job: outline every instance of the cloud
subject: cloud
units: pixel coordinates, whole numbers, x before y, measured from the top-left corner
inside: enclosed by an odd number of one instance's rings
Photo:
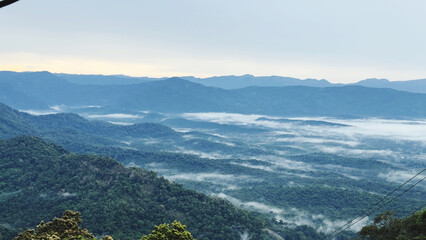
[[[21,192],[23,191],[21,190],[16,190],[18,191],[10,192],[4,192],[0,194],[0,197],[12,196],[20,193]]]
[[[225,199],[229,201],[235,205],[246,209],[253,210],[258,212],[265,213],[274,214],[275,219],[280,220],[286,223],[297,225],[307,225],[312,227],[321,232],[328,233],[332,232],[337,229],[346,224],[350,220],[330,220],[325,216],[321,214],[313,214],[293,208],[288,208],[284,209],[261,203],[252,201],[244,202],[238,199],[224,193],[220,193],[216,194],[211,194],[212,196],[221,198]],[[349,228],[350,231],[358,232],[365,224],[369,222],[368,217]]]
[[[121,122],[111,121],[107,121],[110,123],[116,125],[127,126],[134,125],[134,123]]]
[[[86,115],[86,117],[91,118],[108,118],[125,119],[136,119],[143,118],[143,117],[138,115],[132,114],[115,113],[113,114],[100,114]]]
[[[400,157],[400,153],[390,150],[389,145],[379,145],[375,144],[371,145],[370,140],[379,141],[382,139],[395,144],[401,144],[405,141],[415,141],[426,146],[426,135],[422,134],[426,131],[426,120],[395,120],[371,118],[365,119],[342,119],[322,117],[310,118],[289,118],[295,120],[313,120],[334,122],[340,124],[350,125],[345,127],[318,126],[304,125],[263,120],[256,120],[260,117],[277,118],[275,117],[260,115],[249,115],[232,113],[216,112],[203,112],[199,113],[186,113],[180,116],[182,117],[194,120],[198,120],[228,124],[261,127],[272,130],[264,135],[258,134],[255,138],[249,135],[246,137],[247,142],[254,141],[266,144],[277,144],[281,142],[292,148],[302,148],[307,151],[314,149],[333,154],[342,154],[354,156],[376,156],[389,157],[397,155]],[[280,136],[284,134],[289,136],[285,137]]]
[[[398,153],[388,150],[378,150],[360,149],[356,149],[340,147],[335,147],[323,146],[319,145],[314,147],[316,149],[322,152],[334,154],[339,154],[355,156],[360,157],[384,156],[394,156]]]
[[[61,192],[57,194],[60,196],[66,198],[73,197],[77,195],[76,193]]]
[[[225,155],[217,152],[209,153],[199,151],[191,150],[187,150],[181,147],[180,147],[174,152],[199,156],[199,157],[203,158],[212,159],[227,159],[232,158],[232,155]]]
[[[332,143],[351,146],[352,147],[359,145],[359,139],[366,138],[382,138],[394,140],[402,140],[426,142],[426,135],[422,134],[426,131],[426,120],[394,120],[373,118],[361,119],[342,119],[323,117],[318,117],[288,118],[294,120],[313,120],[334,122],[351,126],[347,127],[338,127],[318,126],[302,125],[264,120],[259,121],[258,118],[263,117],[274,119],[279,117],[252,114],[250,115],[233,113],[215,112],[202,112],[198,113],[186,113],[181,115],[182,117],[194,120],[199,120],[227,124],[243,125],[264,127],[276,130],[278,134],[294,134],[301,137],[292,139],[297,142],[318,143]],[[282,140],[287,142],[287,138]],[[306,138],[307,136],[315,138]]]
[[[65,106],[63,105],[53,105],[55,106],[50,106],[50,109],[52,109],[58,112],[59,112],[63,111]]]
[[[283,238],[275,232],[269,229],[265,229],[267,228],[263,229],[263,231],[267,232],[267,233],[275,238],[275,239],[280,240],[284,240],[284,238]]]
[[[426,120],[422,119],[416,120],[396,120],[372,118],[362,119],[339,119],[322,117],[320,118],[295,118],[293,119],[312,120],[329,120],[337,123],[350,125],[352,127],[338,128],[331,128],[326,130],[331,134],[339,134],[343,136],[354,138],[366,138],[364,137],[384,138],[394,140],[400,140],[417,141],[426,142],[426,135],[422,133],[426,132]]]
[[[259,212],[268,213],[272,212],[272,213],[276,214],[280,214],[286,212],[282,209],[278,208],[264,204],[257,202],[252,201],[250,202],[243,202],[240,200],[224,193],[221,193],[217,194],[210,194],[213,196],[225,199],[237,206],[240,206],[244,208],[253,209]]]
[[[68,106],[61,104],[62,105],[57,105],[49,106],[50,110],[31,110],[33,109],[26,110],[18,110],[26,113],[37,116],[44,115],[56,114],[58,113],[70,111],[72,109],[94,108],[101,108],[101,106],[94,105],[80,106]]]
[[[253,124],[255,123],[257,118],[263,117],[267,117],[263,115],[251,114],[250,115],[244,114],[231,113],[219,112],[202,112],[198,113],[185,113],[180,116],[191,120],[200,120],[219,123],[222,124],[231,124],[244,125]]]
[[[73,106],[69,108],[74,109],[82,109],[89,108],[93,108],[98,109],[103,107],[99,105],[84,105],[82,106]]]
[[[245,167],[253,169],[258,169],[270,172],[274,172],[274,168],[269,166],[257,165],[250,164],[246,163],[242,163],[232,162],[230,163],[232,164]]]
[[[1,226],[5,228],[15,230],[16,229],[12,224],[6,223],[0,223],[0,227]]]
[[[401,183],[405,182],[417,174],[420,171],[390,171],[386,173],[380,173],[379,172],[378,177],[390,182]],[[411,183],[415,183],[416,182],[423,178],[425,175],[425,173],[421,174],[412,180],[411,179]],[[425,185],[424,181],[423,184],[424,185]]]
[[[131,162],[127,165],[130,167],[139,167],[149,169],[153,171],[157,172],[164,175],[165,174],[171,174],[177,172],[176,170],[171,169],[167,168],[165,164],[161,163],[151,162],[153,163],[146,164],[143,166],[138,165],[133,162]]]
[[[217,184],[242,183],[240,182],[259,182],[263,180],[249,176],[245,175],[243,175],[223,174],[219,173],[182,173],[178,174],[165,176],[170,180],[174,181],[185,180],[193,181],[206,182],[211,182]]]
[[[346,224],[349,220],[332,220],[321,214],[311,214],[305,211],[301,211],[294,208],[292,208],[288,211],[292,214],[288,216],[277,216],[276,219],[290,224],[301,225],[307,225],[312,227],[316,229],[317,231],[325,233],[330,233],[338,229],[342,226]],[[368,217],[348,228],[349,231],[358,232],[363,226],[369,222],[369,218]]]
[[[18,111],[23,112],[33,115],[38,116],[43,115],[47,115],[59,113],[57,111],[41,110],[20,110]]]
[[[250,240],[250,237],[248,232],[246,230],[244,233],[240,234],[240,240]]]
[[[345,145],[349,146],[354,147],[360,144],[360,142],[359,141],[339,140],[323,138],[303,137],[296,137],[294,138],[277,138],[276,141],[279,142],[300,142],[304,143],[321,144],[325,144],[330,143],[334,144]]]
[[[174,131],[182,133],[187,133],[193,131],[193,129],[189,128],[172,128]]]
[[[360,177],[359,177],[348,174],[340,172],[339,173],[339,174],[345,177],[355,180],[359,180],[362,178]]]
[[[348,228],[347,230],[355,232],[359,232],[362,228],[364,226],[369,223],[369,218],[367,217],[363,219],[356,223],[354,223],[360,219],[357,219],[353,221],[349,224],[345,225],[350,221],[349,220],[345,221],[344,220],[340,220],[332,221],[328,219],[323,219],[323,224],[318,227],[317,230],[321,232],[327,233],[331,233],[336,230],[343,226],[346,225],[343,229]],[[352,223],[353,225],[349,227]]]
[[[123,143],[127,145],[131,145],[132,143],[132,141],[121,141],[121,143]]]
[[[281,156],[269,155],[264,155],[260,156],[255,156],[250,158],[261,161],[263,161],[274,164],[275,165],[280,168],[288,169],[292,170],[311,171],[315,171],[315,169],[310,164],[302,162],[291,160],[288,159]]]
[[[306,174],[301,173],[297,173],[282,171],[282,169],[280,169],[284,166],[279,165],[271,166],[257,165],[246,163],[229,162],[232,164],[249,168],[253,169],[257,169],[262,170],[268,172],[278,172],[283,175],[288,176],[294,176],[302,178],[310,178],[312,179],[315,178]],[[287,166],[290,166],[286,164],[285,167],[286,168],[288,169],[289,167]],[[295,168],[291,168],[292,170]]]
[[[332,128],[336,128],[336,127],[301,125],[297,123],[289,122],[284,122],[272,121],[275,119],[283,119],[282,117],[268,116],[267,115],[251,114],[228,113],[224,112],[200,112],[198,113],[185,113],[180,115],[181,117],[186,118],[192,120],[199,120],[218,123],[223,124],[229,124],[251,126],[263,127],[267,128],[274,129],[281,132],[287,132],[285,130],[290,131],[286,133],[293,133],[292,128],[307,129],[317,129]],[[270,119],[272,120],[257,120],[260,118]]]

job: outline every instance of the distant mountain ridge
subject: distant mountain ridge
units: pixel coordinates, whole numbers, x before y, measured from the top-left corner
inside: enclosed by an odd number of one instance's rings
[[[81,106],[94,105],[101,106],[109,111],[133,111],[150,110],[156,112],[182,113],[187,112],[231,112],[249,114],[262,114],[286,116],[319,116],[382,117],[400,118],[411,117],[426,117],[426,109],[423,105],[426,101],[426,94],[412,93],[380,88],[368,88],[360,86],[320,87],[295,86],[279,87],[250,87],[232,90],[206,86],[178,78],[127,85],[80,85],[70,83],[48,72],[24,73],[0,72],[0,101],[19,109],[46,109],[50,106],[60,105]]]
[[[222,76],[206,78],[184,77],[180,77],[183,79],[202,84],[206,86],[219,87],[225,89],[236,89],[254,86],[263,87],[275,87],[298,86],[323,87],[328,87],[333,86],[339,84],[332,84],[326,80],[308,79],[303,80],[295,78],[288,77],[274,76],[261,76],[257,77],[252,75],[247,74],[240,76]]]
[[[275,86],[279,87],[288,86],[301,86],[324,87],[338,85],[340,84],[332,84],[325,80],[307,79],[304,80],[290,77],[272,76],[261,76],[259,77],[248,74],[240,76],[228,75],[230,76],[221,76],[205,78],[199,78],[191,76],[184,76],[179,78],[212,87],[216,87],[230,90],[252,86]],[[72,83],[84,85],[124,85],[135,84],[153,81],[165,80],[169,78],[132,77],[123,75],[91,75],[69,74],[57,73],[55,75],[64,79]]]
[[[401,91],[404,91],[416,93],[426,93],[426,79],[399,81],[390,81],[386,79],[378,79],[374,78],[362,80],[354,83],[345,84],[335,83],[331,83],[324,79],[319,80],[315,79],[301,79],[289,77],[275,76],[255,76],[248,74],[244,75],[238,76],[231,75],[227,76],[219,76],[204,78],[199,78],[191,76],[184,76],[179,78],[212,87],[217,87],[229,90],[255,86],[262,87],[274,87],[297,86],[322,87],[337,87],[347,85],[354,85],[377,88],[389,88]],[[166,78],[132,77],[123,75],[90,75],[68,74],[54,74],[72,83],[78,84],[107,85],[122,85],[135,84],[152,81],[158,81],[168,79]]]
[[[138,77],[131,77],[123,75],[96,75],[78,74],[74,74],[56,73],[55,75],[66,80],[71,83],[85,85],[119,85],[136,84],[144,82],[164,80],[168,78],[160,78]]]
[[[354,84],[354,85],[365,86],[363,87],[382,88],[389,88],[401,91],[404,91],[416,93],[426,93],[426,79],[411,80],[405,81],[390,81],[386,79],[365,79],[367,80],[360,81]]]

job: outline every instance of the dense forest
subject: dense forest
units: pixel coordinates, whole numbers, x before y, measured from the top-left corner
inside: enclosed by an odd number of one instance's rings
[[[58,146],[44,142],[40,139],[32,137],[19,137],[9,140],[0,142],[0,166],[1,170],[0,181],[0,219],[15,229],[19,229],[35,226],[40,219],[48,219],[59,215],[67,209],[79,211],[86,217],[83,226],[91,230],[96,235],[108,234],[117,239],[136,239],[149,232],[152,226],[177,220],[186,225],[196,239],[236,239],[246,231],[254,239],[269,239],[269,235],[261,229],[276,225],[271,221],[239,209],[225,200],[209,197],[191,190],[186,190],[180,185],[157,176],[154,172],[136,168],[128,168],[111,158],[92,155],[80,155],[71,153]],[[284,233],[295,238],[288,239],[303,239],[304,233],[300,231],[281,228]],[[320,239],[321,235],[316,234],[312,239]],[[7,232],[1,233],[7,236]]]
[[[86,229],[82,229],[79,225],[83,221],[80,212],[75,212],[68,210],[63,213],[62,218],[55,218],[51,221],[46,223],[43,221],[38,225],[36,229],[29,229],[24,232],[17,234],[19,235],[13,239],[17,240],[36,240],[59,239],[66,239],[70,240],[85,239],[89,240],[96,239],[95,236]],[[159,226],[155,226],[155,229],[148,235],[143,236],[141,240],[164,240],[168,239],[172,240],[192,240],[193,238],[191,233],[186,230],[186,226],[175,220],[172,224],[171,229],[169,224],[160,224]],[[110,235],[105,235],[100,239],[105,240],[114,240]]]
[[[373,224],[363,227],[359,233],[362,240],[419,240],[426,239],[426,210],[411,214],[403,219],[395,218],[392,212],[386,212],[379,215],[375,218]],[[64,212],[61,218],[55,218],[50,222],[45,223],[43,220],[37,227],[36,230],[32,229],[27,230],[18,234],[14,239],[19,240],[67,239],[71,240],[76,239],[95,239],[95,236],[86,229],[82,229],[79,225],[82,221],[80,212],[73,212],[69,210]],[[161,224],[154,229],[150,234],[143,236],[141,240],[193,240],[192,234],[186,229],[186,226],[175,220],[171,225],[167,224]],[[104,235],[101,240],[114,240],[108,235]],[[326,237],[333,237],[333,235],[329,235]]]
[[[123,126],[97,121],[90,121],[75,114],[59,114],[35,116],[14,110],[0,103],[0,138],[7,139],[21,135],[34,135],[65,148],[60,154],[61,159],[79,158],[84,156],[88,159],[99,159],[92,154],[109,156],[121,162],[121,168],[127,169],[123,166],[134,166],[140,168],[153,168],[157,173],[141,170],[148,174],[169,176],[173,174],[198,174],[211,173],[226,176],[244,176],[243,181],[238,182],[238,188],[227,188],[227,183],[219,183],[204,181],[179,180],[185,187],[214,196],[218,192],[237,198],[242,202],[261,202],[267,205],[287,209],[283,216],[288,219],[284,223],[277,220],[276,214],[267,211],[259,214],[249,213],[261,225],[256,225],[256,229],[268,226],[268,229],[288,239],[318,239],[319,234],[311,227],[291,223],[301,214],[324,215],[321,219],[306,218],[317,228],[325,220],[339,221],[350,218],[378,200],[383,195],[395,188],[395,184],[382,181],[376,177],[371,177],[384,170],[398,171],[400,168],[376,158],[345,157],[333,154],[296,152],[287,158],[316,167],[315,171],[309,168],[301,170],[282,168],[274,163],[251,159],[239,159],[237,154],[242,153],[248,156],[262,156],[269,151],[274,151],[274,147],[253,148],[237,141],[234,146],[211,142],[224,139],[222,137],[196,131],[181,133],[161,124],[145,123]],[[40,190],[39,195],[23,194],[21,187],[9,189],[5,187],[11,184],[7,174],[17,173],[13,171],[4,173],[4,181],[0,182],[0,201],[4,201],[8,204],[18,204],[17,209],[26,201],[22,196],[37,199],[28,206],[33,206],[42,199],[49,200],[46,208],[51,207],[48,212],[39,216],[36,209],[32,221],[21,219],[26,215],[22,210],[13,212],[17,217],[12,220],[20,223],[0,222],[0,231],[3,236],[13,235],[17,229],[35,225],[35,219],[57,216],[65,209],[82,210],[69,207],[71,203],[80,207],[93,200],[95,191],[87,192],[84,186],[71,191],[67,189],[66,184],[80,178],[74,172],[69,174],[70,179],[64,178],[61,186],[49,186],[50,180],[44,179],[36,189],[52,187],[57,190]],[[397,215],[401,217],[421,205],[424,191],[420,190],[407,192],[404,199],[392,203],[386,210],[398,209]],[[164,152],[177,147],[192,145],[206,152],[219,149],[228,154],[236,153],[236,158],[220,160],[173,152]],[[265,129],[204,122],[202,126],[207,125],[224,132],[268,134]],[[158,214],[150,219],[139,220],[131,230],[136,236],[140,232],[139,228],[174,220],[173,215]],[[338,173],[322,172],[317,170],[330,166],[339,166],[351,169],[361,169],[357,173],[359,177],[354,180]],[[125,201],[118,200],[124,190],[118,185],[114,185],[115,189],[108,189],[109,196],[99,196],[99,201],[107,201],[110,196],[118,203],[131,206],[140,200]],[[174,200],[177,196],[170,197],[150,198],[155,204],[168,206],[172,209],[177,206]],[[94,215],[105,216],[106,212],[117,207],[109,204],[104,206]],[[138,142],[138,138],[146,138],[157,141],[155,146]],[[227,233],[231,232],[236,236],[245,232],[243,228],[232,228]],[[191,229],[199,223],[198,219],[187,218],[195,223],[184,222]],[[89,200],[77,204],[74,200],[80,200],[82,194],[90,195]],[[329,122],[315,121],[314,125],[329,125],[335,126]],[[98,224],[89,213],[87,223]],[[99,226],[92,231],[99,233],[108,228]],[[247,208],[243,203],[231,202],[238,208]],[[41,151],[37,146],[34,150],[21,148],[23,152]],[[196,229],[192,231],[198,238],[202,230]],[[134,188],[131,183],[120,183],[130,189]],[[231,221],[221,216],[214,221]],[[308,121],[282,120],[304,124]],[[33,175],[28,182],[41,180]],[[141,209],[147,206],[152,210],[157,208],[146,203]],[[172,205],[164,205],[164,198],[168,199]],[[26,154],[22,159],[33,157],[34,154]],[[99,188],[88,183],[87,189]],[[94,211],[94,206],[89,205],[88,212]],[[128,212],[125,216],[140,216]],[[269,235],[255,230],[263,237]],[[124,143],[126,140],[133,141],[131,145]],[[276,169],[265,174],[265,169]],[[195,121],[184,121],[185,124],[191,124]],[[143,197],[140,192],[134,198]],[[115,237],[120,239],[120,233],[116,233]],[[85,155],[70,154],[69,151]],[[290,206],[299,210],[293,212]],[[244,181],[249,177],[254,181]],[[173,185],[185,189],[174,182]],[[257,210],[247,207],[251,212]],[[347,232],[348,237],[355,234]],[[65,201],[69,205],[60,205]],[[231,205],[228,201],[221,200],[225,203]],[[206,214],[213,209],[206,209]],[[337,127],[348,127],[342,124]],[[193,135],[197,138],[187,138]],[[59,191],[64,191],[63,197]],[[13,151],[5,147],[4,150]],[[159,188],[164,184],[157,184]],[[109,169],[106,173],[115,170]],[[50,175],[45,176],[50,179]]]
[[[392,212],[386,212],[379,215],[374,219],[374,224],[363,227],[359,233],[362,240],[422,240],[426,239],[426,209],[422,209],[424,210],[409,215],[404,218],[396,218]]]

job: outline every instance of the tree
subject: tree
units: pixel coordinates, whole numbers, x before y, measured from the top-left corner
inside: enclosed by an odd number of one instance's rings
[[[96,237],[91,233],[89,233],[87,229],[82,229],[77,225],[82,222],[80,216],[81,216],[80,212],[75,212],[68,210],[63,213],[62,218],[54,218],[51,222],[45,223],[43,221],[38,225],[36,230],[32,229],[27,230],[23,233],[19,233],[17,237],[14,238],[14,240],[56,240],[63,239],[74,240],[89,239],[93,239]],[[112,238],[108,236],[104,236],[103,240],[112,240]]]
[[[194,240],[190,232],[186,230],[186,226],[175,220],[172,224],[172,228],[170,230],[170,225],[168,224],[162,224],[158,226],[155,226],[155,230],[153,230],[151,234],[144,236],[143,236],[141,240]]]
[[[373,224],[363,227],[358,234],[360,235],[362,240],[426,240],[426,208],[425,210],[402,219],[395,218],[393,213],[389,212],[382,213],[375,218]]]

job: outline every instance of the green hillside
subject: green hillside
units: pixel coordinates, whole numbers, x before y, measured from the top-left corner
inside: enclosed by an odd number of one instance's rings
[[[225,200],[210,197],[184,188],[180,185],[157,176],[156,173],[138,168],[128,168],[111,158],[93,155],[80,155],[69,152],[58,146],[45,142],[39,138],[22,136],[10,140],[0,141],[0,213],[1,222],[8,228],[0,228],[1,240],[6,239],[17,230],[35,226],[42,219],[50,219],[54,216],[58,217],[66,210],[80,211],[85,217],[83,227],[90,229],[96,236],[108,234],[117,239],[137,239],[150,232],[153,226],[178,220],[187,226],[196,239],[239,239],[241,234],[246,232],[254,239],[271,239],[264,228],[270,228],[297,239],[304,236],[303,232],[286,229],[277,225],[266,219],[237,208]],[[320,235],[316,234],[311,239],[320,239]]]
[[[182,221],[198,239],[236,239],[240,232],[248,231],[259,239],[263,223],[246,212],[238,209],[226,201],[209,197],[184,188],[180,185],[159,177],[153,172],[135,168],[126,168],[121,164],[111,158],[91,155],[79,155],[70,153],[55,145],[46,143],[39,139],[31,137],[20,137],[11,140],[0,142],[0,168],[2,169],[0,177],[0,218],[5,222],[16,228],[23,228],[37,225],[40,219],[49,219],[60,214],[69,208],[81,212],[85,217],[84,227],[91,229],[95,235],[108,233],[117,239],[136,239],[150,230],[154,225],[165,222],[170,222],[176,219]]]

